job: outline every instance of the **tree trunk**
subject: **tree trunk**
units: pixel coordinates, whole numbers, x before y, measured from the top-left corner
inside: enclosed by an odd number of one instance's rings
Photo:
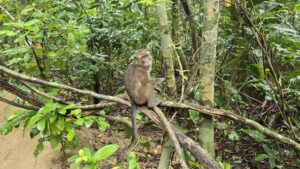
[[[193,51],[193,55],[195,54],[196,61],[198,58],[198,51],[197,53],[198,45],[198,39],[195,23],[193,16],[191,11],[187,0],[181,0],[183,7],[184,10],[186,15],[189,22],[189,27],[190,27],[192,43]]]
[[[157,7],[158,24],[159,24],[161,43],[161,47],[164,63],[166,81],[166,85],[167,93],[171,96],[176,96],[176,84],[175,80],[174,67],[173,60],[174,52],[172,48],[173,43],[171,38],[170,33],[168,26],[168,21],[166,9],[166,5],[165,0],[160,0],[162,1],[159,1],[156,7]]]
[[[182,51],[181,44],[180,46],[179,33],[179,5],[178,0],[172,0],[172,38],[176,51],[178,54],[179,55],[181,64],[183,68],[183,70],[188,70],[188,64],[185,56]]]
[[[203,22],[200,53],[201,56],[199,60],[200,62],[200,74],[199,78],[200,92],[200,104],[206,106],[213,107],[214,103],[214,88],[215,66],[216,51],[218,30],[219,8],[219,0],[203,0]],[[199,126],[199,133],[198,138],[200,143],[208,152],[214,158],[214,133],[213,120],[213,116],[205,115],[203,122]]]
[[[161,45],[161,49],[163,54],[164,66],[166,74],[166,85],[168,97],[169,96],[174,98],[176,95],[176,87],[174,69],[173,59],[174,53],[172,46],[173,44],[168,26],[168,21],[166,9],[166,4],[164,0],[163,0],[159,2],[158,2],[157,6],[158,20],[160,31]],[[169,167],[171,163],[171,156],[173,152],[172,143],[171,139],[166,134],[163,138],[163,149],[160,160],[158,168],[160,169],[165,168],[169,168]],[[174,41],[178,41],[178,37],[176,28],[178,29],[178,7],[175,6],[178,5],[178,0],[174,0],[173,9],[173,16],[172,27],[173,25],[172,34]]]

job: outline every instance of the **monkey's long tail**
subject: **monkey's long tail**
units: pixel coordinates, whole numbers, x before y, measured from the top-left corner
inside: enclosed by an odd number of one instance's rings
[[[128,152],[132,151],[135,146],[137,142],[138,132],[136,120],[136,113],[137,109],[135,103],[132,102],[131,104],[131,108],[130,112],[131,114],[132,130],[132,136],[130,144],[127,146],[122,150],[121,151],[118,158],[118,161],[122,161],[124,159]]]
[[[134,147],[137,142],[138,132],[136,118],[136,113],[137,109],[135,103],[131,103],[131,114],[132,130],[132,135],[131,142],[128,147],[127,149],[129,150]]]

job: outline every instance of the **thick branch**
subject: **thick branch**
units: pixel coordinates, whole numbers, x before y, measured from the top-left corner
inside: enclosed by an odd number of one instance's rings
[[[175,134],[173,129],[170,123],[163,113],[158,107],[154,107],[154,110],[160,119],[161,122],[166,129],[171,139],[176,150],[176,152],[178,156],[181,166],[183,169],[187,169],[189,168],[187,164],[186,163],[183,151],[179,143],[178,139]]]
[[[281,142],[292,146],[297,150],[300,151],[300,144],[295,141],[277,133],[268,128],[263,126],[256,122],[252,120],[245,118],[234,113],[226,110],[206,107],[194,104],[190,104],[180,103],[169,101],[165,101],[159,106],[178,108],[193,109],[206,114],[211,115],[217,115],[224,116],[229,118],[249,125],[253,127],[264,134]],[[129,102],[119,97],[113,96],[109,96],[98,94],[97,93],[86,90],[77,89],[73,87],[57,83],[52,82],[48,82],[35,78],[30,77],[20,74],[5,67],[1,65],[0,66],[0,71],[1,71],[14,77],[19,79],[36,83],[41,84],[47,86],[59,88],[68,90],[82,94],[85,94],[94,97],[100,98],[106,100],[123,104],[127,106],[131,106]]]
[[[178,140],[182,146],[186,149],[201,163],[204,168],[213,169],[220,169],[220,168],[216,162],[200,145],[176,128],[171,124],[171,126],[175,132],[176,136],[177,136]],[[151,110],[145,107],[139,107],[138,109],[145,114],[154,122],[159,125],[163,126],[160,122],[159,117]]]
[[[42,107],[44,104],[44,103],[37,99],[32,95],[29,93],[25,92],[18,88],[12,85],[11,85],[2,79],[0,77],[0,88],[1,88],[15,95],[16,95],[22,99],[29,102],[31,104],[38,107]]]

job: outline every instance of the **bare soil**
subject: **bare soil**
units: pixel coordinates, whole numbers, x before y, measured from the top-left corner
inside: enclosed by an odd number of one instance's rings
[[[33,154],[33,153],[37,144],[37,138],[31,139],[28,131],[23,132],[23,127],[17,127],[19,128],[14,128],[12,132],[5,136],[0,136],[0,169],[61,169],[61,153],[59,148],[52,150],[49,145],[45,145],[45,149],[36,159]],[[17,110],[17,108],[4,103],[0,102],[0,125],[3,124],[9,115]],[[13,99],[13,96],[9,96],[9,99]]]

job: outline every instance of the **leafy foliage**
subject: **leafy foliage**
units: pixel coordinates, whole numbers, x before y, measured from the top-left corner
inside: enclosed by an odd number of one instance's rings
[[[86,169],[97,169],[97,164],[101,161],[107,158],[108,158],[116,152],[119,148],[119,146],[115,144],[110,144],[112,145],[107,145],[98,149],[93,155],[90,149],[86,147],[79,150],[78,155],[74,155],[68,158],[68,162],[72,163],[71,164],[71,167],[75,169],[80,168],[81,164],[83,164],[83,168]]]

